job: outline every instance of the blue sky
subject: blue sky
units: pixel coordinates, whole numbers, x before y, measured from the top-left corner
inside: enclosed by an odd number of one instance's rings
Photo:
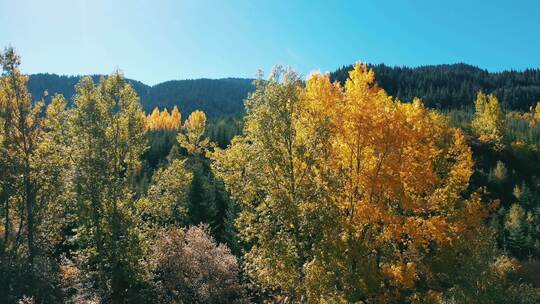
[[[412,0],[346,1],[268,1],[246,0],[213,1],[197,0],[190,1],[86,0],[0,0],[0,46],[13,45],[22,56],[24,73],[46,72],[64,74],[110,73],[116,69],[122,70],[126,76],[150,84],[172,79],[238,77],[253,77],[259,68],[267,72],[276,64],[289,65],[305,75],[314,70],[329,71],[357,61],[415,66],[430,64],[465,62],[490,70],[540,68],[540,0],[489,1],[419,1]]]

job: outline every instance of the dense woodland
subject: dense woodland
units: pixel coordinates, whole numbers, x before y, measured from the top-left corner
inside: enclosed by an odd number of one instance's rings
[[[492,74],[465,66],[408,69],[358,65],[329,74],[312,74],[306,81],[292,70],[277,67],[267,78],[256,78],[240,112],[219,109],[207,120],[207,108],[162,102],[169,93],[156,93],[154,102],[148,101],[148,88],[117,73],[98,77],[62,78],[66,87],[32,83],[19,69],[20,59],[12,48],[5,49],[0,58],[3,69],[0,88],[0,303],[540,303],[540,104],[533,101],[539,80],[537,71]],[[456,94],[451,75],[477,75]],[[212,94],[210,85],[194,95],[199,99]],[[180,95],[173,82],[164,92]],[[422,69],[430,71],[416,77]]]
[[[426,106],[445,109],[472,106],[478,91],[492,93],[502,101],[502,106],[507,109],[526,111],[540,99],[540,69],[530,69],[522,71],[505,71],[492,73],[470,65],[464,64],[441,65],[417,67],[413,68],[407,67],[390,67],[383,64],[370,65],[377,76],[377,83],[391,95],[405,101],[411,101],[416,97],[421,98]],[[348,73],[354,66],[345,66],[332,73],[331,78],[342,83],[348,78]]]

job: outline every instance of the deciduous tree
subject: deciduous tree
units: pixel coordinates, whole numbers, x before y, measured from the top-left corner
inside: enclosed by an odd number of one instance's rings
[[[33,103],[26,87],[27,77],[22,74],[19,68],[20,60],[13,48],[7,48],[0,57],[4,72],[0,80],[0,115],[1,119],[0,164],[2,172],[0,176],[0,211],[3,221],[0,247],[1,271],[4,275],[0,276],[0,301],[9,301],[4,296],[11,294],[24,293],[31,295],[38,301],[52,301],[56,295],[53,282],[56,262],[50,257],[61,238],[59,229],[64,209],[61,199],[64,195],[66,182],[65,141],[67,113],[62,96],[56,96],[44,112],[42,102]],[[4,286],[12,290],[1,290]]]
[[[467,198],[465,194],[473,168],[472,154],[461,131],[451,128],[444,116],[425,108],[419,100],[407,104],[393,99],[375,85],[373,72],[362,65],[356,65],[344,87],[330,81],[328,75],[313,74],[304,87],[299,77],[292,71],[277,69],[267,81],[258,80],[257,89],[246,102],[245,136],[236,138],[227,150],[217,149],[213,156],[215,173],[222,178],[233,197],[243,204],[239,220],[240,234],[243,241],[251,246],[246,256],[247,270],[251,277],[262,285],[297,301],[317,302],[322,301],[411,301],[416,298],[426,299],[443,295],[437,290],[440,282],[430,265],[438,249],[449,245],[481,226],[486,214],[478,195]]]
[[[475,102],[475,117],[472,123],[472,127],[476,135],[478,136],[480,140],[493,143],[497,146],[499,146],[503,144],[505,126],[505,116],[499,104],[497,97],[492,94],[486,95],[480,91]]]
[[[77,92],[71,120],[73,187],[78,208],[79,224],[77,231],[77,239],[81,249],[77,254],[87,270],[93,271],[100,289],[106,298],[110,297],[115,302],[120,302],[127,294],[137,281],[139,270],[137,264],[140,258],[140,253],[133,215],[134,187],[134,179],[141,166],[141,156],[146,147],[142,112],[138,97],[133,89],[120,74],[114,74],[106,78],[102,78],[96,87],[91,78],[85,76],[77,86]]]
[[[237,259],[224,244],[217,244],[210,235],[208,226],[195,226],[188,229],[170,228],[160,233],[153,247],[153,260],[156,285],[163,303],[208,303],[212,304],[227,303],[247,303],[243,288],[239,281],[239,269]]]
[[[204,134],[206,125],[206,116],[204,112],[200,111],[196,111],[191,114],[185,122],[183,126],[185,133],[179,133],[177,138],[181,146],[187,150],[191,154],[202,155],[209,144],[208,139],[204,138]]]

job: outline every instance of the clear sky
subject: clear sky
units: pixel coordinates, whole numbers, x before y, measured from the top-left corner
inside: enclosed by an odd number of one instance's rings
[[[24,73],[46,72],[71,75],[76,74],[109,73],[118,68],[128,77],[152,84],[167,80],[192,78],[253,77],[259,68],[267,72],[276,64],[290,65],[305,75],[314,70],[328,71],[357,61],[415,66],[430,64],[465,62],[490,70],[540,68],[540,0],[484,1],[466,0],[427,0],[329,1],[272,0],[186,1],[93,0],[0,0],[0,46],[13,45],[22,56]]]

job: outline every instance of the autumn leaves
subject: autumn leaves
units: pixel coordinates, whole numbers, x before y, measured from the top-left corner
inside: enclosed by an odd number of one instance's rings
[[[244,136],[236,138],[228,149],[215,151],[212,156],[216,174],[223,179],[232,196],[242,204],[243,210],[238,220],[243,241],[252,245],[245,256],[250,275],[255,281],[297,300],[351,302],[362,301],[402,301],[411,297],[442,296],[436,289],[442,282],[430,264],[441,248],[452,245],[457,238],[475,237],[474,232],[486,214],[478,196],[474,195],[469,199],[464,196],[473,170],[472,154],[459,130],[450,127],[444,116],[424,107],[419,100],[409,103],[398,102],[375,85],[373,71],[357,64],[344,86],[330,82],[328,75],[315,74],[304,83],[290,70],[276,70],[268,81],[258,80],[256,92],[246,101],[247,109]]]

